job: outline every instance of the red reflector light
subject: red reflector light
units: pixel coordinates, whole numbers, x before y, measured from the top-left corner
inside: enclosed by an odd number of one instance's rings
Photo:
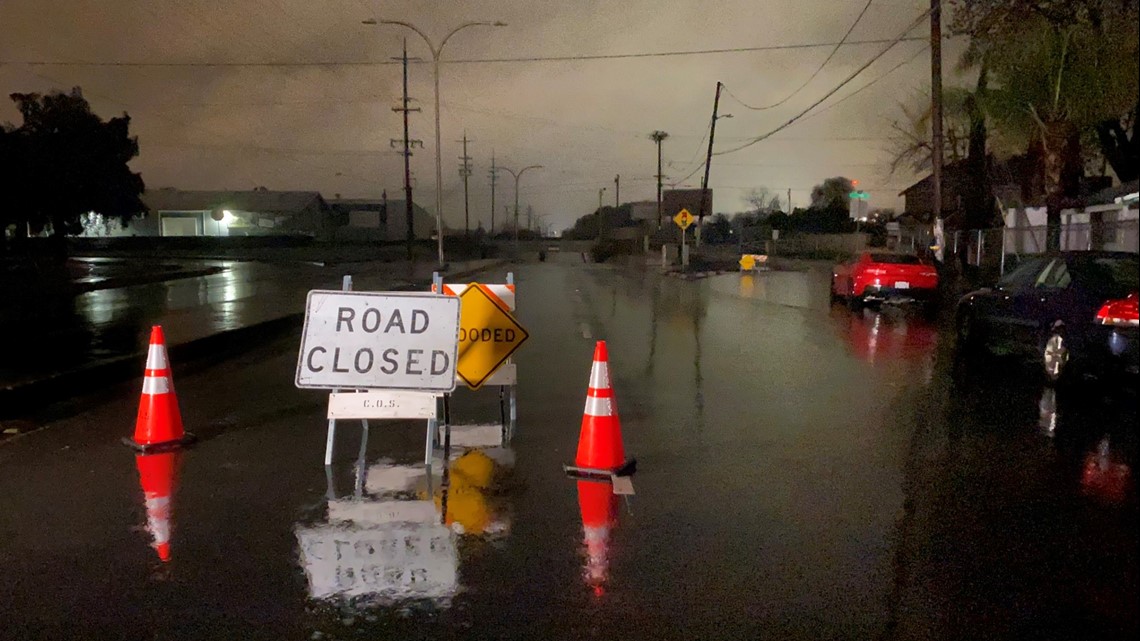
[[[1118,326],[1140,326],[1140,307],[1137,293],[1133,293],[1124,299],[1106,301],[1098,311],[1096,315],[1096,322],[1103,325]]]

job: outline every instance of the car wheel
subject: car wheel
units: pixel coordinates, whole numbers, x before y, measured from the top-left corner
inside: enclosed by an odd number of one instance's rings
[[[854,312],[861,311],[864,306],[865,302],[862,297],[856,294],[854,290],[854,284],[850,283],[848,287],[848,294],[846,298],[846,302],[849,309]]]
[[[1045,339],[1042,349],[1042,366],[1047,383],[1055,385],[1061,382],[1068,370],[1068,366],[1071,355],[1068,342],[1065,335],[1063,326],[1055,326]]]
[[[959,354],[966,355],[976,355],[981,351],[982,343],[976,322],[971,313],[964,313],[959,315],[955,328],[956,350]]]
[[[926,301],[922,304],[922,315],[928,320],[935,320],[938,315],[939,306],[936,300]]]

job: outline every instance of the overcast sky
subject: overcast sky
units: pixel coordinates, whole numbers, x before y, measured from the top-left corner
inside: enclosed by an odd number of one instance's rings
[[[399,27],[361,25],[366,18],[412,21],[435,40],[465,21],[505,21],[509,26],[466,28],[444,48],[441,90],[445,223],[463,225],[463,189],[458,173],[460,139],[466,129],[475,172],[470,182],[472,221],[489,222],[489,170],[492,148],[500,166],[545,165],[525,175],[519,199],[558,230],[597,207],[598,189],[606,187],[605,202],[613,204],[614,174],[621,174],[621,201],[655,198],[656,152],[647,135],[656,128],[670,133],[664,145],[666,183],[680,180],[700,165],[716,81],[722,81],[732,95],[755,106],[779,101],[802,84],[828,55],[831,47],[575,61],[461,62],[476,59],[581,56],[834,43],[840,39],[866,4],[865,0],[500,0],[384,2],[363,0],[0,0],[0,87],[4,94],[81,87],[97,113],[106,118],[127,110],[142,151],[133,164],[151,188],[170,186],[186,189],[301,189],[348,197],[401,196],[402,166],[389,141],[400,136],[400,66],[390,63],[407,35],[410,56],[431,57],[421,38]],[[887,176],[888,122],[898,114],[897,102],[929,87],[929,59],[924,42],[899,43],[816,110],[825,109],[880,75],[872,87],[753,146],[714,159],[711,180],[717,211],[741,211],[748,190],[762,185],[783,194],[791,187],[794,206],[807,205],[810,187],[831,175],[854,177],[872,194],[872,206],[897,206],[897,192],[912,182],[913,175]],[[883,48],[883,44],[846,45],[806,88],[778,108],[755,112],[725,94],[716,136],[716,150],[725,150],[773,129],[824,95]],[[425,141],[413,158],[417,203],[435,205],[431,65],[417,64],[410,70],[410,93],[425,110],[412,116],[412,137]],[[894,38],[929,6],[922,0],[873,0],[850,40]],[[513,180],[499,187],[497,222],[513,196]],[[0,121],[18,122],[19,115],[6,99],[0,106]],[[681,184],[699,187],[699,170]],[[947,69],[953,69],[953,42],[946,54]],[[227,63],[231,66],[194,66],[185,63]],[[927,35],[925,22],[910,35]]]

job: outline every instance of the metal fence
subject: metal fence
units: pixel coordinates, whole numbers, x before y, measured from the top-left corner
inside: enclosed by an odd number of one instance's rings
[[[944,261],[955,263],[963,268],[971,267],[982,274],[997,275],[1005,274],[1006,267],[1024,256],[1045,253],[1047,245],[1047,226],[1032,226],[948,231],[945,236]],[[1077,223],[1062,225],[1060,231],[1060,249],[1065,250],[1095,250],[1140,252],[1140,220],[1129,219],[1117,221],[1106,221],[1101,224]],[[905,230],[897,239],[891,238],[892,249],[923,253],[934,244],[931,229],[920,229]]]

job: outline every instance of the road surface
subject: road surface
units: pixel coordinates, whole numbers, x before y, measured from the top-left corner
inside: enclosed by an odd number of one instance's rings
[[[946,331],[897,310],[856,314],[826,307],[826,277],[804,273],[728,274],[695,281],[579,263],[570,256],[518,268],[518,315],[532,335],[518,355],[520,416],[517,433],[505,448],[489,428],[455,427],[448,466],[438,460],[433,478],[422,473],[423,427],[412,423],[373,423],[361,458],[359,425],[341,425],[331,473],[323,467],[324,395],[292,387],[298,337],[289,336],[219,363],[173,368],[183,416],[201,443],[179,457],[170,514],[169,562],[159,561],[155,540],[164,537],[163,515],[146,510],[134,454],[117,441],[132,432],[139,383],[116,386],[46,428],[0,445],[0,600],[7,637],[23,639],[161,638],[166,639],[962,639],[1134,638],[1137,628],[1137,507],[1135,487],[1135,398],[1084,400],[1055,395],[1005,364],[965,375],[956,369]],[[565,478],[560,466],[573,460],[594,343],[606,339],[627,452],[638,458],[634,497],[622,497]],[[457,393],[452,410],[456,424],[487,424],[499,416],[496,393]]]

